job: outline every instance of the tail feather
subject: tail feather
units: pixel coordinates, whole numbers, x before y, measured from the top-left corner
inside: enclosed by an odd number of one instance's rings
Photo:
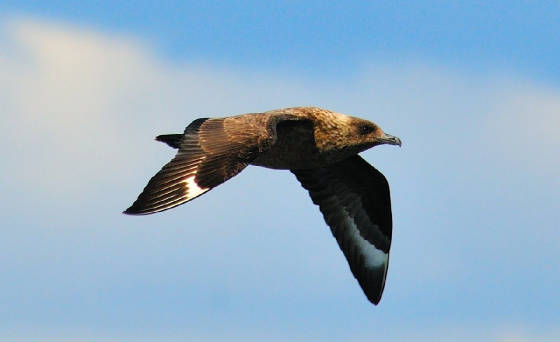
[[[155,140],[166,143],[168,145],[173,148],[178,149],[180,146],[183,136],[183,134],[166,134],[164,135],[160,135],[155,138]]]

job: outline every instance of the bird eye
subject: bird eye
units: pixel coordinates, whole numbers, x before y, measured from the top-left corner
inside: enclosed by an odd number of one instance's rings
[[[366,135],[374,131],[375,129],[376,128],[370,125],[361,125],[359,129],[360,134],[362,135]]]

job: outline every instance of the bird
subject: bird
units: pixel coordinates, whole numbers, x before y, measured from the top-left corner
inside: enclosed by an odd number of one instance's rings
[[[291,171],[309,194],[313,203],[317,205],[346,259],[353,274],[370,302],[377,305],[381,299],[387,275],[392,235],[392,217],[389,185],[385,176],[361,157],[359,153],[377,145],[385,144],[402,146],[401,139],[386,133],[376,124],[367,120],[317,107],[292,107],[257,113],[253,113],[217,118],[200,118],[189,124],[182,134],[170,134],[158,135],[155,139],[178,150],[174,158],[153,176],[133,204],[122,213],[132,215],[147,215],[170,209],[185,203],[205,193],[238,174],[249,165]]]

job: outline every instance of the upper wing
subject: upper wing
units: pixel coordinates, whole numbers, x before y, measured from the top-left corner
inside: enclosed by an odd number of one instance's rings
[[[296,176],[304,188],[308,190],[313,202],[318,205],[324,217],[346,258],[353,274],[358,281],[368,299],[375,304],[379,303],[384,288],[388,265],[392,231],[392,219],[389,188],[386,178],[376,169],[357,155],[326,167],[303,170],[291,170]]]
[[[143,191],[135,202],[123,213],[139,215],[154,213],[172,208],[195,198],[239,173],[258,152],[265,135],[263,129],[259,130],[256,124],[243,126],[240,120],[228,121],[228,117],[220,119],[199,119],[194,121],[187,127],[179,144],[179,150],[174,158],[161,169],[156,175],[152,177]]]

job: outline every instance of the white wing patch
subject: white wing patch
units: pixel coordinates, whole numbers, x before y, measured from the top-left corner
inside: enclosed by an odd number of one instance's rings
[[[210,189],[208,188],[203,188],[199,187],[197,183],[195,182],[195,178],[197,173],[196,172],[191,175],[183,180],[183,183],[185,183],[187,188],[187,198],[190,199],[194,198],[204,193]]]
[[[348,234],[354,243],[363,253],[365,257],[365,266],[368,268],[378,268],[383,267],[385,268],[388,262],[388,254],[378,249],[372,244],[361,236],[359,231],[352,217],[345,211],[345,218]],[[378,229],[380,228],[373,225]]]

